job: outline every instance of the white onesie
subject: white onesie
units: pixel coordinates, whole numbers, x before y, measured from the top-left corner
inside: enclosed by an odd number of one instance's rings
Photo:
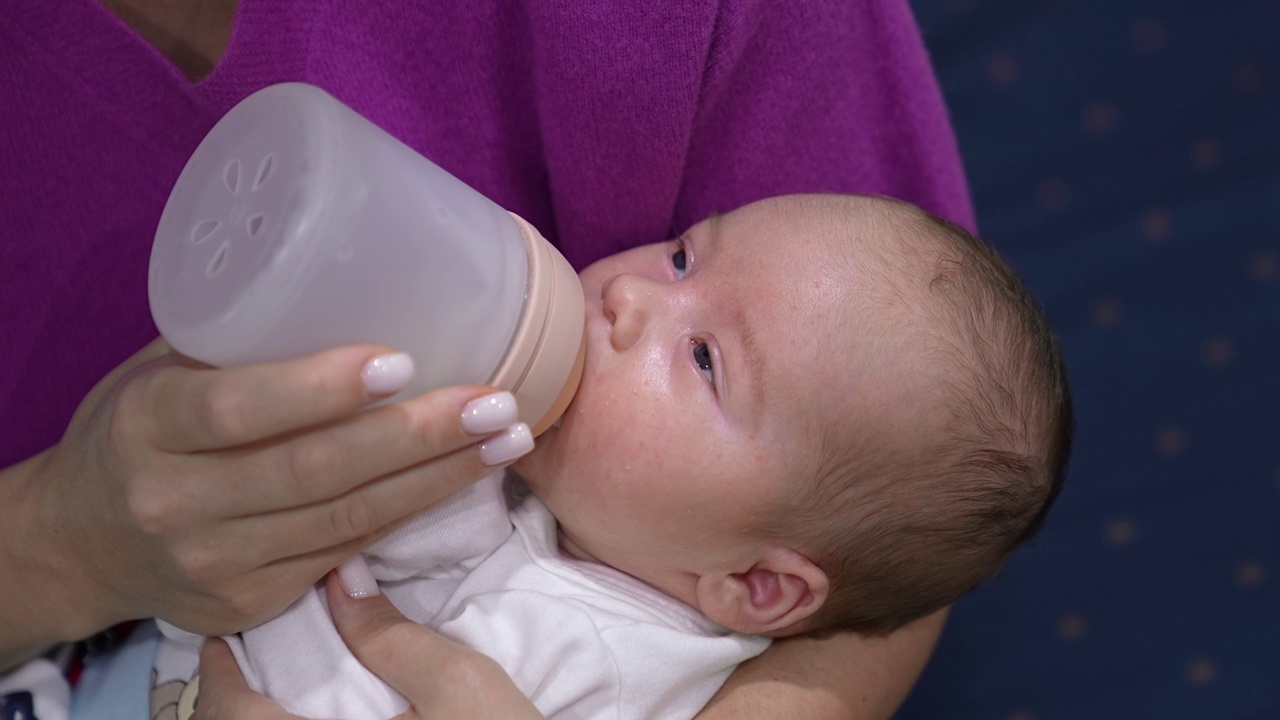
[[[383,591],[405,615],[497,660],[544,715],[553,718],[690,718],[702,708],[737,664],[764,651],[769,639],[731,633],[690,607],[615,569],[565,556],[558,549],[555,518],[519,481],[507,481],[499,472],[407,523],[365,553]],[[325,605],[323,587],[315,588],[273,621],[228,639],[250,686],[276,700],[292,713],[321,720],[386,720],[406,710],[407,702],[358,663],[337,634]]]

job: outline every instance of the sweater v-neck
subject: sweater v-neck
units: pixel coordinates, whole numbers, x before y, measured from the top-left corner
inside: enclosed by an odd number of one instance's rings
[[[97,0],[69,0],[57,3],[30,3],[26,11],[33,17],[27,28],[44,28],[39,37],[28,36],[27,58],[43,63],[82,89],[87,111],[122,120],[122,130],[149,144],[190,151],[190,138],[174,137],[173,128],[208,127],[243,97],[266,85],[300,78],[304,74],[314,13],[305,12],[304,0],[240,0],[224,55],[208,75],[192,81],[175,64]]]

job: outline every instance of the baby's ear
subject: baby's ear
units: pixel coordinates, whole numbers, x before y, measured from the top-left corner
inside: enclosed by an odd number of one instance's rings
[[[771,547],[765,551],[755,564],[743,572],[700,576],[695,589],[699,609],[713,621],[732,630],[748,634],[766,635],[783,630],[808,618],[825,602],[829,591],[829,581],[824,571],[800,553],[784,547]]]

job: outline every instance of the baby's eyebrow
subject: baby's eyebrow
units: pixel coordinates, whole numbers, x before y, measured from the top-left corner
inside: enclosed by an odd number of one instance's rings
[[[720,245],[721,235],[721,226],[724,215],[720,212],[712,211],[707,217],[709,244],[714,247]]]
[[[739,336],[742,350],[750,379],[752,402],[752,415],[758,416],[765,404],[764,384],[761,380],[767,371],[760,343],[756,332],[743,315],[739,325]]]

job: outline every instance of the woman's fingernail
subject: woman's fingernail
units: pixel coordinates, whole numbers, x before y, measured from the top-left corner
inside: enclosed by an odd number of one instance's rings
[[[465,405],[462,412],[462,427],[468,433],[474,435],[484,435],[493,433],[506,428],[516,422],[518,414],[516,400],[510,392],[500,391],[472,400]]]
[[[403,389],[414,376],[414,366],[412,358],[407,353],[392,353],[373,358],[363,366],[361,377],[365,390],[371,395],[387,395]]]
[[[347,596],[354,599],[359,599],[373,597],[381,594],[376,581],[366,562],[360,554],[341,564],[337,569],[338,580]]]
[[[524,423],[515,423],[504,430],[480,443],[479,448],[479,455],[482,463],[488,466],[499,466],[514,460],[528,453],[534,446],[533,436],[528,426]]]

